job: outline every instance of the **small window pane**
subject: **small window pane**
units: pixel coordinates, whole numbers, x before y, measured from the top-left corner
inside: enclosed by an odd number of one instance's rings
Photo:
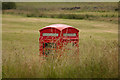
[[[58,33],[43,33],[43,36],[58,36]]]
[[[76,33],[64,33],[63,36],[76,36]]]
[[[45,48],[56,48],[56,44],[54,43],[45,43]]]

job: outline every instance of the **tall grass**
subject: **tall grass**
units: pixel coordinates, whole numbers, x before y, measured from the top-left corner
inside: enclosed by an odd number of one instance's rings
[[[76,54],[75,50],[76,48],[71,47],[67,45],[63,48],[65,48],[64,52],[62,49],[57,51],[55,54],[49,54],[48,57],[39,56],[36,52],[36,54],[34,54],[35,46],[38,46],[36,45],[32,45],[34,46],[28,48],[30,49],[26,54],[26,50],[19,45],[13,47],[12,53],[9,53],[9,51],[2,50],[4,51],[3,60],[3,78],[25,78],[29,77],[34,78],[116,78],[118,75],[118,43],[115,39],[115,41],[103,41],[97,40],[93,38],[88,38],[90,39],[80,39],[79,48],[79,54]],[[68,47],[72,49],[73,50],[66,50],[66,46],[68,49]],[[15,44],[17,43],[13,43],[11,44]],[[59,55],[62,54],[61,56]]]
[[[3,63],[2,67],[3,71],[2,74],[3,78],[29,78],[27,77],[36,78],[87,78],[113,78],[118,77],[118,36],[117,34],[118,28],[117,24],[106,22],[97,21],[79,20],[60,19],[46,18],[31,18],[20,16],[7,15],[3,15],[3,19],[2,42],[2,59]],[[52,24],[67,24],[73,26],[78,29],[80,30],[79,37],[79,53],[78,55],[74,54],[76,53],[73,47],[71,47],[68,45],[65,46],[73,49],[71,50],[57,50],[57,52],[53,55],[51,54],[47,57],[40,57],[39,54],[39,29]],[[59,55],[62,53],[61,57]]]

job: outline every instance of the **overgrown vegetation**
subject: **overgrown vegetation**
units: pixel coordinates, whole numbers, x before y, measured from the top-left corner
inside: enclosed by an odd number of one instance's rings
[[[27,77],[36,78],[117,78],[118,76],[118,25],[114,23],[104,22],[98,21],[78,20],[61,19],[49,18],[35,18],[12,15],[9,15],[3,14],[2,23],[3,27],[2,28],[2,59],[3,63],[2,68],[3,73],[2,71],[3,78],[29,78]],[[80,33],[79,34],[79,56],[74,53],[76,53],[73,47],[70,51],[67,50],[63,52],[61,57],[56,52],[56,55],[50,55],[46,58],[38,56],[39,54],[39,31],[42,27],[47,26],[51,24],[56,24],[54,23],[61,24],[67,24],[73,26],[78,29],[79,29]],[[71,46],[66,46],[69,47]]]
[[[29,53],[25,53],[25,50],[21,48],[21,46],[19,44],[17,49],[12,52],[14,53],[8,54],[9,53],[4,53],[3,62],[3,77],[20,78],[24,78],[29,77],[34,78],[111,78],[109,77],[113,78],[117,77],[118,73],[118,55],[117,51],[118,45],[117,41],[107,42],[101,41],[103,42],[96,41],[95,43],[95,39],[93,42],[93,39],[89,39],[89,41],[85,42],[80,39],[80,40],[79,57],[78,55],[75,51],[73,47],[72,50],[62,52],[62,56],[59,55],[59,53],[55,53],[53,56],[52,54],[48,55],[48,57],[41,57],[36,54],[31,53],[33,52],[33,51],[28,54]],[[5,58],[5,56],[8,56],[8,58]],[[88,48],[89,44],[91,46]],[[32,48],[33,50],[36,48]],[[20,51],[19,51],[20,49],[22,50]],[[14,42],[13,44],[15,44]],[[34,47],[36,47],[35,45]],[[67,47],[69,47],[68,45]],[[14,47],[13,49],[15,49]],[[18,49],[19,47],[19,50]]]

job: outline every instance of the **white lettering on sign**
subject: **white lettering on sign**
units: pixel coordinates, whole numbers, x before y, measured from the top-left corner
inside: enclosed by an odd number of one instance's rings
[[[64,33],[63,36],[76,36],[76,33]]]
[[[43,33],[43,36],[58,36],[58,33]]]

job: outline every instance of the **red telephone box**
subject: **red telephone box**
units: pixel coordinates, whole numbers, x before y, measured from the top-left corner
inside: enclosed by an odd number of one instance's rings
[[[50,25],[43,28],[39,30],[40,34],[39,43],[39,47],[40,55],[45,55],[49,54],[51,50],[57,50],[58,48],[62,48],[62,46],[66,43],[71,43],[72,41],[73,45],[77,46],[76,47],[80,46],[78,45],[79,41],[79,30],[71,26],[63,24],[52,24],[54,25]]]

